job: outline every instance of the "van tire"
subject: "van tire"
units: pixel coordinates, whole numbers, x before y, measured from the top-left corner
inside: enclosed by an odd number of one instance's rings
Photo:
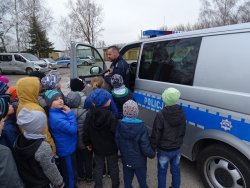
[[[71,67],[70,66],[69,62],[67,65],[67,68]]]
[[[32,72],[34,71],[30,68],[27,68],[26,70],[26,74],[29,75],[30,75],[31,71]]]
[[[211,145],[207,147],[199,153],[198,158],[197,167],[200,174],[203,182],[206,188],[214,188],[235,187],[250,188],[250,165],[248,160],[236,150],[228,146],[220,144],[221,145]]]

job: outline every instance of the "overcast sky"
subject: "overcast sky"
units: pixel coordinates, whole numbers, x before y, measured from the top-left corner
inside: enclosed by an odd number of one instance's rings
[[[189,23],[192,24],[196,22],[198,18],[199,11],[201,4],[200,0],[130,0],[95,0],[96,3],[100,5],[103,9],[103,21],[102,26],[104,29],[100,38],[102,40],[108,45],[123,43],[128,43],[139,39],[141,31],[152,29],[157,29],[164,25],[171,27],[181,24],[185,24]],[[61,16],[66,16],[68,12],[66,6],[68,0],[46,0],[47,7],[51,9],[55,21],[59,21]],[[49,31],[49,38],[54,44],[55,49],[61,50],[65,49],[59,37],[55,33],[57,27],[54,23],[53,29]]]

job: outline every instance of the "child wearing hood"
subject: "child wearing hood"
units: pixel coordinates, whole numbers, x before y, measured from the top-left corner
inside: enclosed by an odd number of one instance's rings
[[[40,89],[40,80],[36,77],[25,77],[18,80],[16,86],[16,90],[19,101],[16,114],[18,115],[20,111],[24,108],[26,108],[29,110],[36,110],[45,113],[44,109],[39,105],[38,98],[39,93]],[[56,149],[54,141],[49,131],[47,121],[43,131],[43,134],[47,135],[46,136],[45,140],[51,145],[54,155],[56,153]],[[22,133],[23,131],[22,129],[19,125],[19,127],[21,130]]]
[[[104,81],[102,77],[93,77],[91,80],[91,86],[93,90],[92,92],[96,91],[94,90],[97,89],[101,89],[106,90],[102,87],[104,87]],[[118,109],[116,105],[112,96],[111,94],[111,102],[109,106],[109,108],[113,113],[114,117],[118,118],[119,116]],[[92,97],[88,96],[85,101],[84,107],[85,109],[89,109],[93,107],[93,103],[91,98]]]
[[[172,180],[172,187],[176,188],[180,188],[180,156],[181,158],[180,148],[183,142],[183,139],[185,135],[186,125],[186,121],[184,111],[180,105],[176,104],[181,95],[180,91],[174,88],[166,88],[162,95],[162,99],[165,104],[162,110],[157,113],[154,122],[151,137],[151,141],[152,147],[158,151],[157,155],[158,163],[158,188],[166,188],[166,181],[168,166],[169,162],[171,166]]]
[[[112,188],[119,188],[119,175],[117,147],[115,143],[115,132],[117,124],[117,120],[114,117],[111,110],[109,108],[111,101],[112,97],[110,93],[103,89],[96,89],[91,93],[92,108],[88,112],[86,116],[84,131],[83,139],[85,144],[89,150],[93,150],[94,154],[95,166],[94,172],[95,188],[102,188],[102,181],[105,159],[107,159],[109,169],[112,182]]]
[[[117,128],[116,135],[116,142],[120,151],[123,165],[124,187],[127,188],[132,188],[132,181],[135,173],[137,178],[140,188],[147,188],[146,178],[147,176],[147,157],[152,158],[155,156],[155,153],[151,147],[150,143],[147,129],[144,125],[143,121],[137,118],[139,111],[138,106],[136,102],[132,100],[129,100],[123,104],[123,118]]]
[[[16,143],[15,141],[14,150],[15,158],[17,162],[17,167],[26,187],[49,187],[51,184],[58,188],[64,187],[63,179],[56,165],[52,150],[49,144],[44,141],[46,135],[42,134],[43,129],[44,130],[47,119],[45,114],[42,112],[33,110],[31,111],[24,107],[19,113],[17,117],[17,123],[23,128],[24,132],[23,134],[18,136]]]
[[[76,119],[74,113],[68,106],[64,105],[63,97],[59,91],[53,90],[47,90],[45,93],[45,100],[49,109],[49,124],[50,130],[55,142],[57,154],[59,157],[59,161],[60,165],[59,168],[62,175],[65,181],[66,187],[70,188],[74,188],[76,185],[76,167],[75,162],[76,164],[75,152],[77,144],[77,131],[78,129]]]

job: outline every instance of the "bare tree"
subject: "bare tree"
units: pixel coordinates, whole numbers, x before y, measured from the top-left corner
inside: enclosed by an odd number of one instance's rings
[[[102,15],[102,8],[96,4],[93,0],[80,0],[72,1],[74,0],[69,0],[69,3],[68,1],[70,12],[69,17],[71,24],[71,28],[72,26],[75,30],[74,29],[75,38],[83,40],[94,46],[96,45],[98,41],[98,37],[104,29],[101,26],[102,20],[103,22]]]
[[[11,20],[10,17],[10,8],[12,5],[11,1],[0,0],[0,45],[0,51],[2,51],[6,52],[7,47],[6,47],[8,43],[11,39],[10,34],[11,36],[11,29],[12,29],[14,25],[13,25]]]
[[[59,35],[65,47],[65,50],[67,50],[71,47],[70,46],[71,41],[75,40],[74,35],[74,29],[71,25],[70,20],[69,20],[65,17],[61,17],[61,19],[58,25],[59,27],[58,31],[58,35]]]
[[[227,25],[240,23],[249,22],[250,20],[250,1],[238,0],[201,0],[202,2],[202,6],[200,10],[199,20],[198,21],[194,26],[195,29],[200,28],[207,28],[217,26]]]

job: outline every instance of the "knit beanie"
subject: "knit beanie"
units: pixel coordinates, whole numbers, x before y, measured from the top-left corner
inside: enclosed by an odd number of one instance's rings
[[[72,91],[68,93],[67,97],[69,101],[68,104],[69,108],[78,108],[81,102],[81,97],[79,93],[78,92],[74,92]]]
[[[46,76],[41,79],[41,83],[44,89],[47,90],[51,90],[56,89],[59,83],[60,79],[60,78],[55,75],[48,75]]]
[[[162,99],[165,104],[165,105],[170,106],[171,106],[177,103],[177,101],[180,97],[181,94],[180,91],[174,88],[167,88],[162,94]]]
[[[59,97],[62,97],[63,98],[62,94],[59,92],[55,90],[47,90],[45,93],[45,100],[48,107],[51,107],[52,104],[54,100],[55,100]]]
[[[31,77],[38,77],[39,79],[40,80],[47,75],[44,75],[46,74],[40,71],[33,71],[28,75]]]
[[[0,96],[0,116],[1,118],[0,119],[4,118],[7,114],[9,109],[8,99],[9,100],[7,97],[4,97]]]
[[[16,86],[10,86],[8,90],[7,89],[6,93],[10,94],[12,102],[13,100],[16,101],[18,100],[17,92],[16,91]]]
[[[42,135],[41,132],[45,129],[46,117],[45,113],[44,113],[40,111],[36,111],[34,110],[30,111],[26,108],[23,108],[18,114],[17,119],[17,123],[23,130],[24,128],[24,135],[26,138],[35,139],[41,138],[45,138],[45,135]]]
[[[113,87],[114,88],[118,88],[122,86],[123,84],[123,80],[122,76],[118,74],[114,74],[111,78],[111,84]]]
[[[129,100],[123,104],[123,114],[125,117],[132,118],[136,118],[138,116],[139,112],[138,106],[136,102],[132,100]]]
[[[5,82],[0,81],[0,94],[5,94],[9,87]]]
[[[92,103],[95,105],[93,106],[99,107],[104,106],[108,101],[109,100],[112,98],[112,95],[107,91],[103,89],[99,88],[98,88],[94,90],[91,95]]]
[[[0,76],[0,81],[5,83],[8,84],[10,80],[5,76]]]
[[[85,88],[86,84],[85,82],[78,78],[74,78],[70,80],[70,89],[73,91],[81,91]]]

